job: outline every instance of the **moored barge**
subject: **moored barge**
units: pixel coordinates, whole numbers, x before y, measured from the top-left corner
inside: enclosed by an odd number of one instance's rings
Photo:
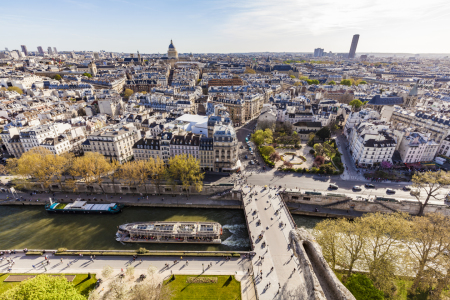
[[[210,244],[220,244],[221,240],[222,228],[220,224],[215,222],[138,222],[120,225],[116,235],[117,236],[116,240],[120,242],[139,243],[187,243]]]
[[[78,199],[72,203],[63,203],[53,202],[50,198],[50,204],[45,205],[45,209],[49,212],[56,213],[79,213],[103,214],[101,213],[109,214],[113,214],[121,212],[124,206],[125,205],[113,203],[101,204],[90,204],[85,201]]]

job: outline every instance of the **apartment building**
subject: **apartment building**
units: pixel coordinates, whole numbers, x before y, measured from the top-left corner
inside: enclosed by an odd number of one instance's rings
[[[184,154],[190,155],[197,159],[200,159],[199,153],[200,139],[201,135],[190,132],[186,133],[178,134],[174,134],[170,142],[170,156],[174,156]]]
[[[418,132],[407,132],[403,137],[399,144],[398,150],[402,159],[403,163],[414,163],[432,161],[434,158],[439,147],[439,144],[430,139],[430,134],[422,134]]]
[[[91,134],[87,137],[87,141],[83,145],[84,151],[91,151],[100,153],[111,160],[115,159],[122,163],[130,160],[133,156],[133,146],[141,137],[140,131],[135,128],[133,124],[116,124],[101,129]]]
[[[150,158],[152,158],[156,160],[158,157],[162,159],[160,144],[160,138],[142,138],[134,144],[132,148],[133,152],[134,159],[137,160],[147,160]]]
[[[200,139],[199,156],[200,154],[200,166],[202,170],[209,171],[213,171],[214,169],[214,144],[213,139],[212,137],[208,137],[202,136]]]
[[[215,125],[214,130],[213,137],[214,141],[213,145],[215,162],[214,163],[214,170],[217,172],[224,172],[236,171],[240,166],[240,162],[238,156],[238,142],[235,130],[231,125]]]
[[[349,140],[349,143],[353,159],[358,164],[362,166],[372,166],[383,161],[387,161],[392,163],[392,159],[397,143],[394,138],[393,134],[390,130],[388,125],[381,123],[376,123],[364,122],[351,129]]]

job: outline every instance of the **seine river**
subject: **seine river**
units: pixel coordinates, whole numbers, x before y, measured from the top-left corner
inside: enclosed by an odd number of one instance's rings
[[[174,208],[128,207],[121,213],[113,215],[88,215],[80,214],[68,215],[47,213],[43,206],[32,206],[28,207],[14,206],[0,206],[0,249],[56,249],[61,247],[80,250],[90,249],[95,250],[112,250],[116,249],[129,250],[144,247],[150,250],[171,250],[216,251],[249,250],[249,243],[244,214],[242,210],[230,209],[196,209]],[[223,225],[222,245],[176,244],[121,244],[115,240],[115,234],[117,230],[117,226],[129,222],[136,222],[139,221],[209,221],[218,222]],[[294,219],[298,226],[303,226],[311,229],[321,218],[298,216],[294,215]]]

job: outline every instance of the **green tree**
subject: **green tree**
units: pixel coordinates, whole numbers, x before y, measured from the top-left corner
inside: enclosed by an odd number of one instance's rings
[[[433,269],[437,265],[441,265],[437,259],[441,256],[446,254],[446,250],[450,248],[450,234],[448,230],[448,218],[442,214],[436,213],[431,213],[421,217],[415,216],[410,223],[410,228],[411,228],[407,244],[406,245],[409,249],[417,269],[415,278],[410,290],[411,292],[415,292],[418,287],[424,290],[426,286],[419,286],[422,283],[426,283],[431,281],[435,278],[425,278],[435,274],[425,271],[428,269]]]
[[[257,130],[253,135],[252,133],[251,140],[258,146],[259,146],[265,143],[272,143],[273,137],[273,131],[268,128],[267,127],[264,131],[262,130]]]
[[[256,74],[256,71],[252,69],[247,67],[244,73],[247,74]]]
[[[18,88],[20,87],[10,86],[12,87],[8,87],[7,90],[10,91],[14,91],[20,94],[21,96],[23,93],[22,89]]]
[[[358,83],[360,84],[367,84],[367,82],[363,80]]]
[[[39,275],[34,278],[23,281],[17,285],[14,286],[10,289],[0,294],[0,300],[38,300],[61,299],[82,300],[86,300],[86,298],[80,294],[72,283],[68,282],[66,278],[62,276],[57,276]]]
[[[86,72],[81,75],[89,78],[90,78],[93,76],[89,73]]]
[[[420,193],[414,195],[418,202],[419,206],[419,210],[418,215],[421,216],[423,215],[425,207],[427,206],[430,199],[440,200],[444,200],[442,196],[440,195],[440,191],[446,186],[450,184],[450,174],[442,170],[436,172],[426,171],[428,172],[414,174],[412,178],[413,188],[417,189]]]
[[[264,146],[260,148],[260,150],[261,154],[265,156],[269,156],[276,151],[275,150],[272,146]]]
[[[352,81],[348,79],[345,79],[341,80],[340,84],[343,85],[350,86],[352,85]]]
[[[150,158],[147,163],[150,173],[151,181],[156,187],[159,195],[160,191],[160,187],[164,178],[166,171],[166,166],[163,160],[159,157],[155,158],[157,159]]]
[[[334,81],[330,81],[329,84],[332,85],[336,85],[336,82]]]
[[[352,110],[354,111],[358,111],[361,106],[363,106],[363,104],[359,99],[355,99],[351,101],[350,100],[349,105],[352,106]]]
[[[52,78],[56,80],[61,80],[62,79],[61,75],[57,74]]]
[[[189,196],[189,190],[191,186],[195,188],[195,190],[199,192],[202,190],[203,184],[204,173],[201,172],[200,167],[200,161],[195,158],[191,155],[182,154],[170,158],[168,163],[169,167],[167,169],[166,174],[168,182],[175,188],[177,182],[180,182],[183,188],[186,192],[186,195]]]
[[[327,127],[322,127],[320,130],[315,133],[315,135],[323,140],[323,141],[330,138],[331,136],[331,132],[329,128]]]
[[[103,180],[103,176],[105,176],[112,170],[111,165],[103,155],[97,152],[87,152],[84,156],[78,157],[74,160],[72,167],[70,172],[72,176],[78,176],[82,178],[86,185],[96,184],[104,191],[102,184]]]
[[[311,147],[313,147],[314,146],[315,134],[311,132],[309,135],[307,145]]]
[[[372,281],[366,276],[362,274],[352,274],[347,280],[345,284],[347,288],[353,295],[357,300],[383,300],[384,298],[383,292],[379,290],[374,286]]]
[[[290,78],[295,79],[297,77],[294,75],[290,75]]]
[[[124,94],[123,94],[125,98],[128,98],[134,93],[133,90],[129,89],[125,89]]]
[[[313,147],[317,155],[320,156],[324,154],[324,149],[323,144],[318,143],[313,145],[315,146]]]

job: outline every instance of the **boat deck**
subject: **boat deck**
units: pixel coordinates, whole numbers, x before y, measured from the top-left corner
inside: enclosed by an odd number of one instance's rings
[[[156,243],[213,243],[220,244],[221,242],[222,227],[219,223],[211,222],[144,222],[140,223],[132,223],[120,225],[117,234],[117,240],[121,242],[133,242]]]

